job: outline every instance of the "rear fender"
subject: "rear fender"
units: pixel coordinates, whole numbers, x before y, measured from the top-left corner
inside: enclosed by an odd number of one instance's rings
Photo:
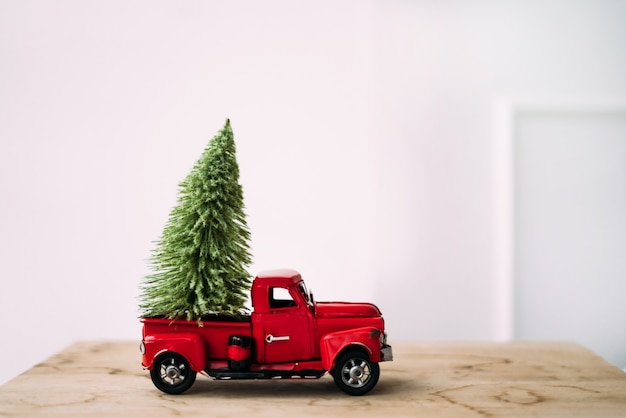
[[[192,369],[197,372],[203,371],[205,367],[206,353],[206,347],[199,335],[192,333],[164,333],[145,337],[143,341],[144,346],[142,360],[142,366],[148,369],[152,369],[154,362],[158,356],[166,352],[175,352],[185,357],[190,364]]]
[[[351,329],[327,334],[321,338],[320,345],[320,349],[323,368],[329,371],[333,369],[337,356],[351,346],[361,349],[367,353],[372,362],[380,362],[380,339],[381,331],[373,327],[363,327],[361,328]]]

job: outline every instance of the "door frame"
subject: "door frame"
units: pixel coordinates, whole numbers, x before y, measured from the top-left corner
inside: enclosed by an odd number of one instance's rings
[[[493,138],[492,181],[493,256],[492,339],[496,341],[510,341],[514,339],[515,327],[515,220],[515,133],[519,122],[518,117],[521,112],[546,113],[560,112],[606,114],[618,112],[626,112],[626,101],[622,99],[600,99],[585,97],[574,99],[534,98],[516,98],[505,97],[493,99],[492,107],[492,134]]]

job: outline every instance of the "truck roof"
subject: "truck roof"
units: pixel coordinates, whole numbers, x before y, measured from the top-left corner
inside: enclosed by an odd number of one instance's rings
[[[263,271],[258,274],[256,278],[261,280],[274,279],[279,279],[283,280],[286,279],[294,283],[299,283],[302,279],[300,273],[294,270],[290,269],[278,269],[274,270],[269,270]]]

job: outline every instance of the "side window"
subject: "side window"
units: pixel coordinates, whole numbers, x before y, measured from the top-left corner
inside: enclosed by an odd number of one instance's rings
[[[297,305],[289,293],[288,289],[279,287],[269,288],[269,305],[271,309],[293,307]]]

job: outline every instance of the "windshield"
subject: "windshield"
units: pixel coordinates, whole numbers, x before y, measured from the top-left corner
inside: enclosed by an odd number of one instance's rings
[[[298,288],[308,305],[313,305],[313,300],[310,293],[307,289],[305,284],[303,280],[298,283]]]

